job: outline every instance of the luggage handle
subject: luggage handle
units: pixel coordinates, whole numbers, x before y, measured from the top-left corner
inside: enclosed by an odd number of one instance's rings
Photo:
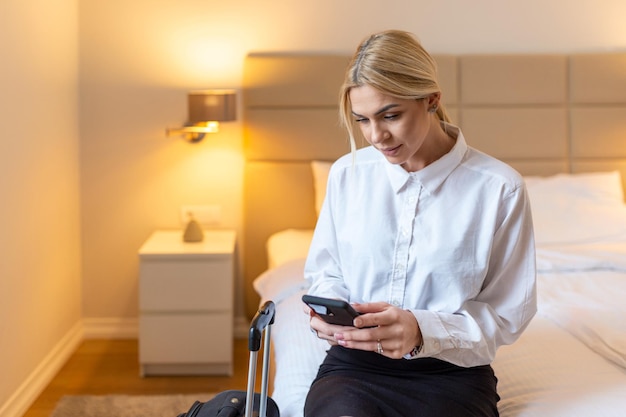
[[[271,301],[266,301],[259,309],[252,320],[249,332],[249,350],[254,353],[260,349],[262,333],[267,326],[274,324],[275,310],[275,304]]]
[[[254,397],[254,391],[256,383],[256,370],[257,356],[260,349],[262,333],[265,329],[262,380],[259,409],[259,417],[266,417],[267,410],[268,384],[268,377],[271,325],[273,325],[275,316],[275,304],[271,301],[266,301],[257,312],[252,320],[249,332],[249,342],[250,358],[248,374],[248,380],[245,413],[245,417],[252,417]]]

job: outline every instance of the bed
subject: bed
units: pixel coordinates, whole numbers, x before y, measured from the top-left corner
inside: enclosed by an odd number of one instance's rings
[[[626,207],[624,203],[626,156],[626,54],[554,55],[436,55],[445,103],[454,122],[462,128],[469,144],[509,163],[525,176],[532,206],[537,244],[539,311],[522,337],[514,344],[500,348],[493,366],[499,379],[500,411],[503,417],[595,415],[621,417],[626,409],[626,292]],[[337,121],[337,94],[348,59],[347,55],[256,53],[246,57],[244,76],[244,124],[246,157],[244,199],[244,277],[248,315],[254,313],[261,300],[272,299],[278,308],[273,334],[273,396],[285,417],[300,417],[305,394],[328,345],[309,332],[307,316],[302,313],[301,295],[307,291],[302,271],[318,209],[323,198],[328,167],[339,156],[349,151],[349,144]]]

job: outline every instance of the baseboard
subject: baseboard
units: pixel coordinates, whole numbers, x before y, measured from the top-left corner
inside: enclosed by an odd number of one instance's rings
[[[139,332],[138,323],[138,319],[134,318],[83,318],[84,339],[120,339],[137,338]],[[235,338],[248,338],[249,322],[246,317],[236,317],[234,321],[234,334]]]
[[[0,417],[19,416],[23,415],[57,374],[67,361],[76,350],[83,339],[83,329],[82,322],[79,321],[54,347],[42,361],[26,379],[5,404],[0,407]]]
[[[134,339],[138,338],[139,328],[137,318],[83,318],[84,336],[85,339]]]

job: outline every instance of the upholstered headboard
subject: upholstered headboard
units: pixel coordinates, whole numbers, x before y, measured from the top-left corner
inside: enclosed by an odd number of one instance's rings
[[[579,172],[621,170],[626,185],[626,54],[554,55],[436,55],[444,102],[454,123],[461,127],[469,144],[507,162],[524,175],[547,175],[562,172]],[[338,124],[338,93],[349,56],[305,54],[258,54],[247,56],[244,68],[244,135],[246,159],[244,193],[244,224],[243,249],[246,310],[251,315],[256,309],[259,301],[252,287],[252,281],[267,268],[265,242],[272,233],[289,228],[313,229],[316,220],[312,174],[310,164],[311,160],[333,160],[350,150],[347,137]]]

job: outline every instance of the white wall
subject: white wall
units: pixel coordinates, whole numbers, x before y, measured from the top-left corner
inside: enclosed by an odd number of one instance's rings
[[[76,330],[81,318],[80,299],[79,188],[77,87],[78,65],[78,0],[49,0],[43,1],[3,0],[0,9],[0,199],[0,374],[0,415],[12,416],[25,405],[22,400],[33,397],[41,387],[31,377],[53,375],[62,363],[64,346],[66,355],[80,337]],[[50,352],[58,352],[55,358],[50,357]]]
[[[116,335],[137,317],[137,249],[154,229],[179,227],[180,204],[219,204],[223,215],[221,227],[241,229],[242,123],[223,124],[221,132],[196,145],[164,136],[165,128],[185,122],[185,92],[198,87],[241,87],[243,57],[250,51],[315,51],[349,53],[365,35],[381,29],[396,28],[414,31],[432,53],[600,52],[626,49],[626,3],[622,0],[528,0],[524,1],[468,0],[320,0],[309,2],[298,0],[105,0],[3,0],[0,9],[0,88],[0,198],[0,249],[4,259],[0,265],[0,404],[4,404],[71,331],[82,312],[90,335]],[[80,92],[79,124],[76,109],[76,81]],[[80,155],[77,143],[77,125],[80,129]],[[79,46],[75,32],[79,22]],[[79,246],[79,206],[81,242]]]

